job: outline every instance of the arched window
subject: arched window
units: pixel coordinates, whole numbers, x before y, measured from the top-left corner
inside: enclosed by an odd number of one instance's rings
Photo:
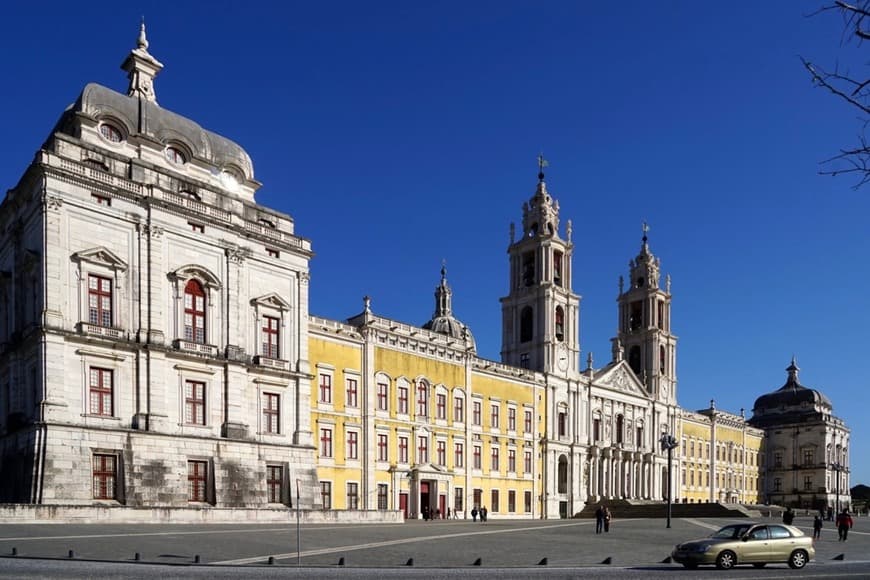
[[[567,459],[564,455],[560,455],[558,462],[558,493],[567,493],[568,483],[568,464]]]
[[[620,414],[616,418],[616,443],[620,444],[624,442],[624,431],[625,425],[624,416]]]
[[[555,312],[555,331],[556,339],[560,342],[564,341],[564,311],[561,306],[557,306]]]
[[[639,345],[632,345],[629,351],[629,356],[628,361],[630,367],[638,377],[640,377],[641,369],[641,353]]]
[[[202,285],[198,280],[190,279],[185,286],[184,295],[184,332],[185,340],[201,344],[206,344],[206,296]]]
[[[524,307],[520,314],[520,342],[528,342],[532,340],[533,334],[533,311],[531,307]]]

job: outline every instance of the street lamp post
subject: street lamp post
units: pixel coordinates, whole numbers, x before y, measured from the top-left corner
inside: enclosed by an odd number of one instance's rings
[[[667,522],[666,527],[671,529],[672,495],[672,450],[678,446],[676,438],[669,434],[664,433],[660,439],[660,443],[662,451],[666,451],[668,460],[667,473]]]

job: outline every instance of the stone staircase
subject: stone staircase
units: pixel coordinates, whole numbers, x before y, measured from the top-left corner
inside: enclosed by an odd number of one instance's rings
[[[609,508],[615,519],[640,518],[667,518],[667,506],[666,502],[634,500],[604,500],[600,502],[587,504],[580,512],[574,514],[573,518],[589,518],[594,519],[597,508],[601,505],[605,505]],[[674,503],[671,507],[671,514],[673,518],[728,518],[761,517],[760,513],[755,510],[748,509],[739,504],[705,503]]]

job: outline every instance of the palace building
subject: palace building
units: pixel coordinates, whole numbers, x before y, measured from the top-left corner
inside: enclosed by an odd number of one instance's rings
[[[609,359],[596,368],[590,354],[581,365],[580,328],[581,300],[573,285],[573,225],[561,219],[558,201],[548,192],[543,164],[510,236],[500,362],[479,357],[472,330],[456,317],[445,267],[435,288],[433,317],[419,326],[377,315],[377,297],[363,299],[362,311],[341,321],[309,314],[309,267],[313,242],[297,234],[293,217],[257,204],[253,162],[241,146],[158,104],[153,80],[164,66],[150,54],[143,23],[137,44],[121,65],[129,80],[125,94],[91,83],[62,115],[30,166],[0,204],[0,471],[0,503],[110,510],[145,509],[218,520],[284,518],[291,507],[304,509],[307,519],[379,520],[444,516],[468,517],[472,508],[486,507],[492,518],[568,518],[598,500],[661,502],[671,487],[675,501],[722,502],[792,501],[775,490],[802,486],[764,467],[786,465],[785,456],[813,457],[812,489],[833,489],[821,457],[848,469],[848,430],[830,417],[830,401],[818,394],[811,406],[820,423],[804,428],[804,388],[795,383],[757,401],[752,420],[714,409],[688,413],[677,405],[676,337],[671,328],[671,280],[650,248],[646,226],[638,249],[618,287],[615,334]],[[671,471],[660,441],[667,434],[680,441]],[[780,415],[781,398],[796,395],[794,414]],[[824,441],[808,443],[803,432],[826,433]],[[785,420],[791,439],[781,438]]]

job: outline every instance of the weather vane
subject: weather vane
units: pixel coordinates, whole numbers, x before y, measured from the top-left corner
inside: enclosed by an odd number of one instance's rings
[[[544,177],[544,171],[543,173],[544,168],[549,166],[548,161],[544,158],[543,153],[540,153],[536,160],[538,160],[539,172],[538,176],[539,180],[543,181]]]
[[[643,240],[645,243],[647,240],[647,234],[649,230],[649,226],[647,222],[643,220],[642,224]]]

